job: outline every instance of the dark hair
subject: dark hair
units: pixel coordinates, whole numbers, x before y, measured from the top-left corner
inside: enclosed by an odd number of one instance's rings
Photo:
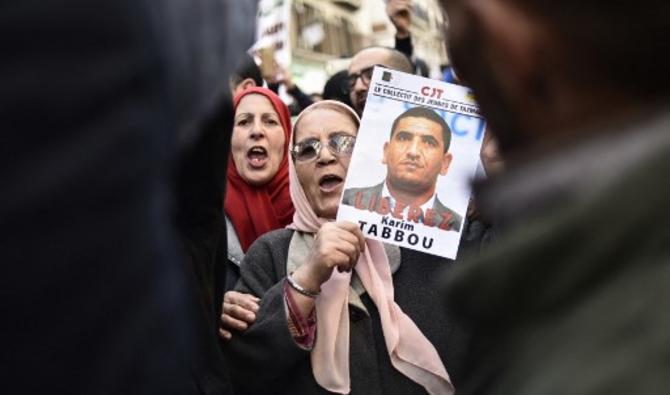
[[[417,57],[414,62],[415,74],[418,75],[425,77],[429,77],[430,71],[429,73],[429,68],[426,62],[422,59]]]
[[[253,79],[256,84],[256,86],[261,87],[263,86],[263,81],[260,69],[251,56],[247,54],[243,54],[234,72],[230,78],[232,86],[236,86],[244,80],[249,78]]]
[[[603,82],[615,86],[622,91],[645,96],[664,96],[670,93],[670,80],[667,76],[670,64],[670,3],[666,0],[640,0],[634,3],[618,0],[607,2],[592,0],[514,0],[517,5],[527,10],[531,15],[541,19],[543,24],[558,36],[568,50],[567,54],[572,60],[568,65],[572,76],[584,84]]]
[[[351,107],[352,107],[349,95],[348,76],[348,71],[345,69],[336,73],[329,78],[324,87],[323,94],[323,100],[337,100]]]
[[[442,129],[442,133],[444,145],[443,151],[446,153],[450,145],[451,135],[451,130],[443,118],[437,113],[435,111],[425,107],[417,106],[407,110],[398,116],[394,121],[391,130],[389,139],[392,139],[397,125],[401,119],[409,117],[414,117],[427,119],[440,125]]]

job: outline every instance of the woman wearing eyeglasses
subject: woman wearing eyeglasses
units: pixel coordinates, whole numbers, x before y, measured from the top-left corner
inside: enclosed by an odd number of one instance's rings
[[[364,394],[452,394],[453,388],[444,362],[462,358],[463,338],[455,326],[446,319],[444,309],[435,307],[439,292],[428,284],[438,273],[443,273],[445,262],[441,259],[414,251],[401,249],[363,238],[358,225],[350,222],[334,222],[359,123],[357,115],[347,106],[335,101],[321,101],[305,109],[295,122],[289,167],[291,197],[296,209],[292,224],[288,228],[271,232],[259,238],[246,254],[237,289],[261,298],[260,307],[247,321],[240,306],[229,306],[224,316],[246,322],[237,329],[225,348],[233,370],[231,374],[237,393],[314,394],[341,393]]]
[[[239,267],[245,254],[253,242],[260,236],[272,230],[282,228],[290,223],[294,212],[288,188],[288,150],[291,128],[288,108],[275,93],[265,88],[253,87],[243,91],[236,96],[233,101],[235,113],[231,143],[231,153],[227,169],[227,179],[225,209],[228,237],[228,264],[226,290],[232,289],[239,277]],[[248,298],[250,303],[254,301]]]

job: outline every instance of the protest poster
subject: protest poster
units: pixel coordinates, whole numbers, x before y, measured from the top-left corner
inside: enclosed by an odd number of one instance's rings
[[[289,37],[290,5],[290,0],[260,0],[258,4],[258,12],[256,20],[256,42],[249,51],[258,54],[259,58],[264,53],[270,54],[279,65],[285,68],[290,65],[291,57]],[[269,64],[266,60],[265,65]]]
[[[470,196],[470,183],[477,169],[485,125],[471,91],[464,87],[380,67],[375,67],[370,85],[365,108],[344,187],[344,191],[336,219],[353,221],[359,225],[365,237],[377,239],[384,242],[452,259],[456,257]]]

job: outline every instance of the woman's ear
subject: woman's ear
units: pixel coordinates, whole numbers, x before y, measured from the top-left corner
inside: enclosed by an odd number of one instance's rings
[[[236,85],[233,89],[232,96],[234,97],[241,92],[249,88],[257,86],[256,82],[251,78],[246,78]]]
[[[256,87],[257,85],[255,81],[251,78],[246,78],[241,82],[239,86],[240,86],[242,90],[245,90],[252,87]]]

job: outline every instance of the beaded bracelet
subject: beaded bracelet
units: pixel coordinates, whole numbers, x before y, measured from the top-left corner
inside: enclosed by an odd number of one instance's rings
[[[318,296],[320,295],[320,291],[318,292],[311,291],[306,289],[297,283],[292,277],[293,272],[292,274],[291,272],[286,278],[286,280],[291,287],[292,288],[299,293],[307,297],[314,299]]]

